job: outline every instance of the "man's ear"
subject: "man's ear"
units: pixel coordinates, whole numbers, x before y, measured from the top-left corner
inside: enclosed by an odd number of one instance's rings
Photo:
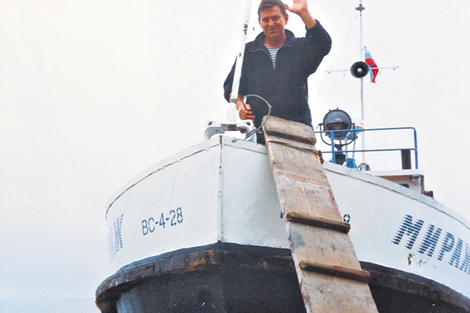
[[[289,17],[288,13],[287,15],[286,13],[284,19],[285,17],[285,24],[287,24]]]

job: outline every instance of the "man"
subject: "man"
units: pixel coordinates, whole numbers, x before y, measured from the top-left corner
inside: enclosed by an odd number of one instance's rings
[[[249,97],[245,105],[242,100],[245,95],[255,94],[267,100],[272,106],[272,115],[299,122],[312,126],[311,114],[308,104],[308,97],[307,78],[316,71],[324,56],[329,53],[331,46],[331,38],[318,21],[313,18],[308,9],[306,0],[294,0],[292,6],[284,5],[280,0],[262,0],[258,10],[259,22],[263,32],[252,42],[246,44],[237,104],[240,119],[253,119],[256,127],[260,126],[264,115],[268,114],[268,108],[265,102],[257,97]],[[295,38],[294,34],[285,28],[289,18],[285,9],[300,16],[307,30],[305,38]],[[235,64],[224,83],[224,97],[229,101],[233,80]],[[265,140],[261,137],[258,141],[262,143]]]

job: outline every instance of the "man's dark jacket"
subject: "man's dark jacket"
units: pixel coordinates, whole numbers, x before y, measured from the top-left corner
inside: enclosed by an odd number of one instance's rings
[[[311,116],[308,104],[308,97],[307,78],[316,71],[324,56],[329,53],[331,46],[331,38],[318,21],[316,26],[307,30],[305,38],[296,38],[291,31],[286,30],[286,40],[277,53],[275,69],[273,66],[270,55],[264,44],[265,34],[259,34],[255,40],[246,44],[239,93],[243,96],[251,94],[256,94],[266,99],[272,106],[272,115],[295,121],[301,122],[311,126]],[[256,117],[255,125],[260,126],[263,117],[268,111],[267,105],[261,100],[255,97],[249,97],[246,102],[250,104]],[[224,83],[224,96],[229,102],[235,67],[235,63]]]

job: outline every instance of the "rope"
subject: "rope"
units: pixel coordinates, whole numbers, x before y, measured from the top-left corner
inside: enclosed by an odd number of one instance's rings
[[[272,106],[271,105],[267,100],[260,96],[255,94],[251,94],[243,96],[242,101],[245,108],[246,110],[245,101],[248,97],[256,97],[260,99],[265,102],[268,108],[268,113],[267,113],[263,123],[258,127],[249,132],[246,136],[245,139],[246,140],[251,137],[254,133],[260,131],[270,117],[271,113]],[[269,142],[280,144],[301,150],[303,151],[310,152],[318,156],[320,160],[321,164],[323,164],[324,160],[322,154],[320,150],[304,148],[292,145],[288,143],[283,141],[279,141],[270,139]]]

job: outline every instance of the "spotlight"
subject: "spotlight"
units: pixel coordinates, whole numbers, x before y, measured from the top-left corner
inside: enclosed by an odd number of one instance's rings
[[[338,109],[331,110],[324,116],[323,123],[319,124],[321,138],[324,143],[333,147],[332,153],[333,155],[332,162],[341,165],[346,161],[348,167],[356,168],[354,158],[346,158],[346,154],[343,152],[342,148],[356,141],[357,137],[354,124],[353,124],[350,116],[345,111]],[[330,142],[327,142],[323,136],[323,134],[331,138]]]
[[[334,140],[342,140],[346,137],[350,130],[352,125],[352,121],[349,115],[345,111],[338,109],[330,110],[325,116],[323,120],[323,126],[325,130],[346,130],[342,132],[334,132]],[[326,133],[327,136],[330,136],[330,133]]]

